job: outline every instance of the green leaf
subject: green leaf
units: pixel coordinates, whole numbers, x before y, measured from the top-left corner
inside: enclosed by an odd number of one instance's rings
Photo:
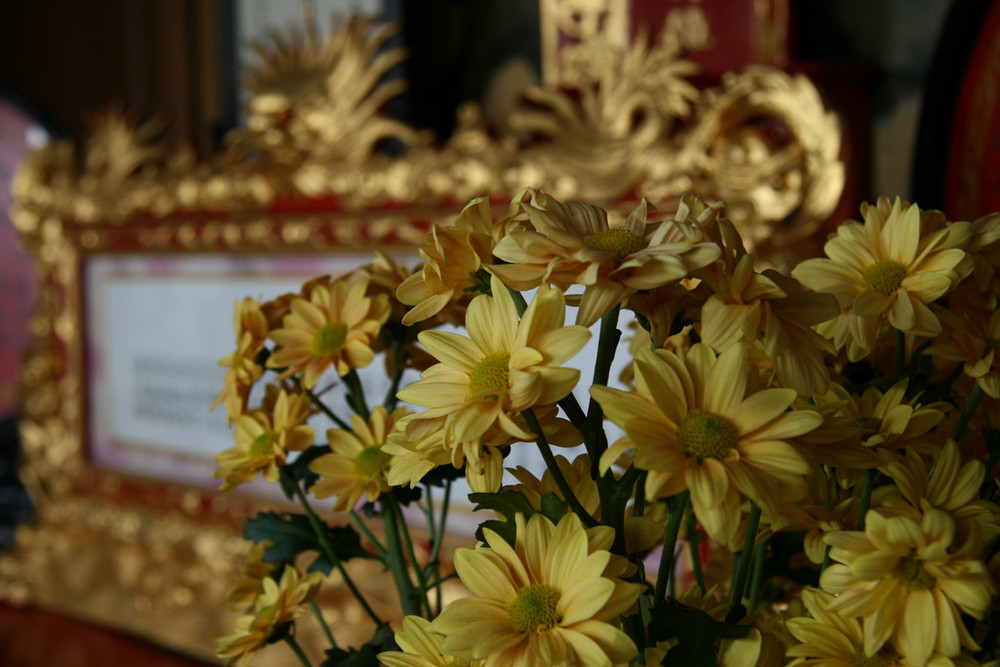
[[[257,516],[246,521],[244,527],[244,538],[258,543],[267,540],[273,543],[264,553],[264,561],[272,563],[291,562],[297,555],[309,551],[315,551],[320,555],[310,567],[310,571],[321,571],[325,574],[329,574],[333,567],[307,517],[299,514],[268,512],[261,512]],[[359,534],[350,526],[331,527],[323,523],[323,527],[337,557],[343,562],[356,558],[378,558],[362,548]]]
[[[387,625],[382,625],[376,631],[372,639],[358,649],[347,650],[338,648],[326,650],[326,658],[319,667],[373,667],[379,664],[377,654],[387,651],[400,650],[395,642],[393,630]]]
[[[489,528],[495,532],[512,546],[516,545],[516,525],[513,519],[517,513],[523,514],[526,519],[535,514],[541,513],[556,523],[569,511],[567,505],[552,491],[541,496],[541,510],[536,510],[522,493],[507,489],[494,493],[474,493],[469,495],[470,500],[477,503],[473,511],[491,510],[504,519],[502,520],[491,519],[482,522],[476,531],[477,540],[484,541],[483,528]]]
[[[716,667],[717,663],[715,644],[718,639],[735,639],[744,637],[750,630],[752,626],[721,622],[715,620],[704,611],[685,605],[671,598],[653,608],[651,621],[648,627],[650,642],[663,641],[676,637],[679,643],[670,648],[661,665],[669,667]]]
[[[332,453],[328,445],[310,447],[299,454],[293,462],[285,465],[284,470],[288,475],[281,475],[280,482],[284,495],[295,502],[297,497],[292,483],[300,484],[302,488],[308,489],[318,481],[319,476],[308,469],[308,465],[317,458],[325,454]],[[290,481],[290,477],[294,482]]]
[[[338,559],[342,562],[346,562],[354,558],[362,558],[379,560],[378,556],[367,551],[362,545],[359,533],[351,526],[338,526],[328,529],[329,540]],[[313,564],[309,567],[309,571],[321,571],[327,576],[335,566],[324,551],[320,550],[319,556]]]

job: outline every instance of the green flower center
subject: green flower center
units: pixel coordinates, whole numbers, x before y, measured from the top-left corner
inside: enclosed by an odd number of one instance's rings
[[[273,449],[274,445],[278,440],[278,434],[273,431],[266,431],[254,439],[249,446],[249,457],[253,459],[266,458],[273,456]]]
[[[356,455],[353,461],[353,472],[357,477],[370,479],[384,472],[388,465],[391,458],[388,454],[382,452],[380,446],[372,446],[364,449]]]
[[[444,665],[444,667],[469,667],[473,663],[459,659],[454,659]]]
[[[736,444],[739,436],[736,426],[726,418],[718,415],[697,410],[692,410],[678,427],[677,436],[682,446],[682,450],[686,456],[695,456],[700,461],[706,458],[724,459]]]
[[[468,398],[481,398],[490,394],[496,395],[502,390],[508,388],[510,355],[506,352],[497,352],[486,356],[479,362],[470,374]]]
[[[557,606],[562,592],[553,586],[542,584],[535,584],[522,589],[518,592],[516,596],[507,606],[508,616],[515,629],[520,633],[528,633],[540,630],[547,631],[559,624],[562,620],[557,611]]]
[[[880,260],[866,270],[863,277],[862,286],[866,291],[879,293],[888,296],[900,289],[903,280],[907,275],[907,267],[901,263],[893,260]]]
[[[876,417],[868,416],[859,416],[856,421],[862,428],[863,435],[868,436],[874,435],[880,431],[882,424],[882,420]]]
[[[332,322],[323,326],[314,334],[312,342],[312,353],[318,357],[328,357],[340,349],[345,344],[348,329],[347,324],[340,322]]]
[[[890,667],[898,663],[899,657],[893,649],[887,646],[883,647],[873,656],[867,656],[861,646],[857,646],[851,656],[852,665],[856,667]]]
[[[907,584],[910,588],[923,590],[931,588],[935,582],[934,577],[926,571],[921,560],[913,557],[901,558],[895,569],[894,573],[897,578]]]
[[[620,258],[633,254],[647,247],[648,243],[644,238],[624,229],[609,229],[600,231],[585,238],[584,243],[587,247],[598,250],[616,252]]]

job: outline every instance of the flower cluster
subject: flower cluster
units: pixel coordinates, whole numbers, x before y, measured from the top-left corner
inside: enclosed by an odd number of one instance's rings
[[[423,264],[411,271],[380,252],[370,264],[343,276],[312,279],[298,293],[236,303],[236,350],[219,362],[227,369],[219,398],[234,429],[235,447],[217,455],[225,491],[260,477],[280,484],[305,514],[265,512],[246,522],[254,556],[232,598],[241,612],[234,634],[219,640],[219,656],[240,666],[264,645],[284,639],[308,665],[293,626],[309,605],[331,644],[325,664],[424,666],[801,665],[859,667],[978,665],[1000,660],[998,463],[1000,459],[1000,316],[1000,214],[962,223],[897,199],[862,205],[862,221],[846,221],[831,235],[821,256],[779,272],[748,251],[722,206],[688,194],[668,216],[643,201],[626,214],[525,189],[496,217],[487,197],[474,200],[454,219],[433,225],[419,249]],[[345,587],[375,631],[372,639],[336,636],[312,600],[320,586]],[[464,481],[477,511],[490,511],[463,548],[445,546],[452,489]],[[371,603],[354,582],[349,560],[381,562],[398,592],[398,612]],[[384,397],[367,392],[357,371],[383,355],[390,386]],[[620,377],[612,377],[612,361],[627,348],[632,358]],[[630,344],[621,346],[620,316],[632,313]],[[573,391],[592,364],[587,402]],[[532,453],[537,465],[507,463],[512,452]],[[336,406],[323,398],[330,387],[343,387],[345,399]],[[333,423],[323,438],[309,422],[319,415]],[[266,383],[261,405],[251,405],[251,388]],[[594,358],[579,359],[589,342],[597,343]],[[552,447],[576,447],[572,456],[556,455]]]

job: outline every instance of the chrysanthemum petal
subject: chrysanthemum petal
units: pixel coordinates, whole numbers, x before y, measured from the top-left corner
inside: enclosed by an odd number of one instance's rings
[[[466,337],[454,332],[440,331],[425,331],[420,333],[418,337],[420,342],[435,358],[456,369],[469,372],[480,362],[482,356],[477,347]]]
[[[563,612],[563,625],[570,625],[594,617],[601,609],[615,591],[615,585],[611,580],[603,578],[596,579],[578,579],[562,591],[559,607]]]
[[[807,423],[814,423],[814,427],[823,420],[818,414],[810,412],[790,413],[778,421],[777,417],[783,414],[793,402],[797,395],[793,389],[775,388],[761,391],[752,394],[742,401],[738,408],[728,413],[742,435],[753,435],[761,437],[783,438],[802,434],[805,430],[794,432],[799,428],[805,428]],[[760,434],[756,433],[757,429],[768,425]]]
[[[907,596],[898,623],[895,646],[907,659],[911,665],[924,664],[933,652],[938,635],[938,617],[933,595],[930,590],[911,590]]]
[[[573,646],[580,664],[594,665],[604,667],[613,664],[626,662],[636,655],[637,649],[633,641],[622,631],[610,624],[592,620],[588,620],[574,625],[570,631],[566,631],[564,635]],[[601,654],[595,653],[589,643],[577,638],[584,638],[600,647]]]
[[[721,462],[713,458],[707,458],[702,464],[689,470],[687,476],[687,482],[693,496],[697,496],[700,502],[709,507],[713,507],[722,503],[729,488],[729,478],[725,468]]]

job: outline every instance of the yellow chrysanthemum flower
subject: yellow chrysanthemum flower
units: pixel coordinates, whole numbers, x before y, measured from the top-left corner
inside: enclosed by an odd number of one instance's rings
[[[970,277],[979,292],[996,296],[1000,296],[1000,280],[998,280],[997,269],[1000,265],[1000,211],[983,216],[972,223],[973,232],[967,251],[971,256],[974,266]]]
[[[327,430],[327,437],[332,453],[322,455],[310,462],[308,468],[322,478],[309,488],[311,493],[321,499],[336,495],[337,499],[333,506],[333,511],[346,511],[353,508],[363,494],[369,502],[377,500],[381,493],[389,489],[387,477],[391,456],[382,449],[396,424],[408,411],[402,406],[390,413],[381,405],[373,409],[367,422],[355,413],[351,418],[352,431],[333,429]]]
[[[232,611],[244,612],[253,608],[263,591],[263,580],[273,573],[277,565],[263,560],[264,552],[275,543],[265,540],[261,542],[252,544],[249,550],[248,561],[243,570],[243,579],[228,591],[227,597]]]
[[[389,320],[399,322],[403,317],[408,308],[395,297],[395,293],[401,283],[411,276],[412,272],[404,266],[399,264],[390,256],[379,248],[375,252],[371,262],[351,272],[347,277],[349,282],[360,279],[366,279],[368,283],[367,296],[374,297],[384,293],[389,301],[391,309]]]
[[[834,466],[837,479],[846,487],[854,485],[860,478],[864,470],[884,465],[898,457],[897,452],[908,448],[928,454],[938,448],[938,441],[931,431],[943,420],[948,404],[939,402],[923,405],[919,397],[906,399],[908,380],[903,379],[884,392],[873,386],[867,387],[859,397],[851,394],[840,384],[834,383],[826,394],[814,396],[812,400],[826,420],[824,425],[800,440],[819,464]]]
[[[979,497],[986,473],[984,462],[977,460],[968,460],[963,465],[961,453],[955,442],[949,439],[937,453],[930,467],[913,449],[906,450],[904,459],[892,462],[883,468],[884,472],[891,477],[899,491],[913,509],[914,515],[919,520],[919,508],[924,501],[930,506],[948,512],[956,521],[956,540],[963,541],[974,531],[983,537],[984,546],[988,547],[1000,533],[1000,506]],[[885,509],[887,514],[893,511],[894,506]]]
[[[647,223],[647,205],[644,199],[630,214],[621,226],[610,226],[606,210],[580,202],[564,204],[540,191],[533,191],[521,204],[531,226],[514,227],[496,246],[492,253],[507,264],[494,264],[488,269],[512,287],[521,291],[546,283],[567,291],[572,285],[583,285],[585,289],[579,304],[576,322],[588,327],[639,290],[650,290],[676,281],[719,258],[719,246],[706,240],[700,228],[685,221],[670,220],[656,224]]]
[[[491,492],[499,489],[502,481],[504,448],[518,441],[496,423],[477,438],[458,443],[446,435],[447,416],[428,419],[412,413],[401,420],[396,433],[391,434],[383,450],[392,455],[388,479],[390,486],[415,486],[429,472],[438,466],[450,465],[465,472],[465,476],[473,491]],[[549,443],[554,446],[571,447],[582,443],[582,437],[578,429],[567,420],[557,417],[558,406],[542,406],[534,410],[539,424]],[[511,415],[512,422],[520,429],[529,429],[521,414]]]
[[[259,649],[265,645],[278,627],[305,615],[305,604],[315,597],[323,580],[322,572],[312,572],[303,578],[295,567],[286,565],[279,582],[270,576],[263,579],[263,591],[256,603],[255,613],[241,616],[234,621],[235,633],[216,639],[216,655],[226,660],[225,664],[244,667]]]
[[[861,499],[861,484],[846,489],[826,466],[816,465],[807,477],[808,492],[806,496],[795,502],[782,504],[778,521],[772,523],[771,528],[776,531],[789,529],[803,531],[803,553],[809,560],[818,565],[824,561],[828,546],[823,540],[823,536],[830,532],[855,529],[858,524]],[[873,489],[870,498],[869,508],[882,510],[905,503],[897,488],[891,485],[880,485]]]
[[[964,625],[958,610],[980,619],[985,615],[995,590],[985,565],[978,557],[981,550],[980,541],[972,536],[954,550],[955,522],[947,513],[931,507],[924,502],[921,522],[908,517],[886,517],[874,509],[867,512],[865,531],[830,532],[824,539],[831,546],[830,555],[835,562],[821,574],[820,586],[838,597],[825,608],[847,618],[862,617],[864,638],[863,648],[866,655],[875,656],[887,643],[914,665],[922,665],[936,652],[947,657],[959,655],[962,646],[979,649]]]
[[[806,410],[787,411],[796,398],[795,390],[783,388],[758,389],[751,379],[746,347],[735,344],[717,357],[707,344],[695,344],[687,354],[642,350],[635,358],[635,393],[594,385],[590,394],[600,403],[609,419],[625,430],[626,437],[608,450],[600,464],[604,470],[625,450],[635,448],[635,465],[649,472],[646,484],[647,499],[654,500],[689,489],[693,510],[711,537],[723,544],[731,544],[738,533],[743,496],[757,502],[767,517],[774,514],[776,501],[800,498],[806,491],[804,477],[810,466],[788,440],[809,431],[822,423],[820,414]]]
[[[777,380],[783,386],[793,388],[802,396],[825,392],[829,385],[829,372],[824,361],[824,353],[834,354],[835,350],[829,342],[811,328],[839,315],[839,307],[831,294],[806,292],[796,280],[770,270],[760,273],[755,272],[753,255],[743,255],[728,274],[714,284],[715,293],[706,301],[702,309],[700,334],[702,341],[720,352],[741,339],[750,342],[761,340],[765,352],[774,359]]]
[[[216,460],[220,465],[213,477],[226,479],[220,489],[226,491],[253,480],[260,472],[268,482],[278,481],[280,466],[284,465],[288,451],[300,451],[313,444],[315,430],[304,422],[314,413],[309,399],[305,394],[295,393],[290,394],[283,389],[278,392],[272,410],[254,410],[235,419],[234,437],[236,446],[217,455]]]
[[[1000,313],[994,296],[986,307],[979,309],[962,309],[959,313],[936,306],[932,308],[944,325],[943,334],[924,352],[930,356],[963,364],[964,373],[974,379],[984,392],[993,398],[1000,398],[1000,356],[996,353],[1000,340]]]
[[[424,372],[421,379],[397,393],[400,399],[428,409],[413,420],[434,420],[444,417],[443,446],[450,451],[477,440],[495,428],[515,439],[534,441],[534,434],[515,419],[522,411],[539,406],[551,406],[571,392],[579,378],[580,370],[560,367],[581,349],[590,337],[590,332],[582,326],[564,326],[565,302],[562,291],[543,287],[535,295],[519,322],[512,296],[495,276],[492,281],[493,295],[480,295],[469,305],[466,324],[469,338],[453,332],[427,331],[420,333],[419,340],[439,362]],[[498,456],[487,462],[492,469],[502,465]],[[499,474],[489,478],[499,480]],[[496,487],[481,490],[496,491]]]
[[[493,248],[510,223],[510,215],[498,221],[493,221],[488,197],[480,197],[471,201],[458,216],[453,225],[434,225],[424,238],[419,253],[425,264],[421,269],[404,280],[395,291],[398,301],[414,307],[402,318],[403,325],[410,325],[427,319],[439,313],[455,300],[460,299],[466,290],[479,286],[484,278],[481,269],[493,261]],[[511,210],[516,209],[516,198],[511,204]]]
[[[972,262],[964,250],[972,235],[971,225],[966,222],[955,222],[942,226],[929,220],[933,213],[923,214],[917,206],[897,200],[890,208],[888,200],[882,197],[875,206],[863,204],[864,223],[848,221],[838,227],[836,235],[823,246],[827,257],[807,260],[797,265],[792,273],[801,282],[815,291],[832,293],[840,304],[842,315],[831,322],[820,325],[817,330],[834,341],[838,348],[846,347],[849,360],[856,361],[867,355],[875,346],[881,326],[885,322],[898,331],[921,336],[935,336],[941,332],[941,323],[927,305],[949,292],[972,270]]]
[[[290,313],[282,318],[283,327],[272,331],[270,336],[278,346],[267,362],[268,368],[286,368],[279,379],[301,372],[301,381],[304,388],[311,389],[326,370],[332,366],[341,377],[351,370],[371,364],[374,355],[372,345],[390,312],[387,294],[381,294],[371,298],[365,296],[368,286],[366,278],[352,281],[338,280],[328,285],[316,285],[308,298],[294,298],[290,305]]]
[[[535,667],[569,664],[607,667],[628,661],[638,653],[634,642],[617,627],[618,617],[634,605],[643,587],[619,579],[616,571],[609,572],[611,531],[596,531],[590,536],[576,515],[567,515],[556,525],[540,514],[526,520],[519,513],[516,518],[517,547],[512,547],[490,529],[484,529],[486,544],[473,549],[458,549],[455,554],[455,565],[462,582],[469,588],[472,596],[453,601],[432,624],[432,628],[445,636],[441,649],[466,660],[484,659],[487,667]]]
[[[925,662],[913,663],[888,645],[883,646],[873,654],[866,654],[863,627],[857,618],[846,618],[828,609],[835,599],[832,595],[816,589],[805,589],[802,593],[802,600],[811,617],[790,618],[786,623],[790,632],[799,643],[787,649],[786,656],[794,659],[787,667],[922,667],[962,667],[980,664],[959,656],[948,657],[935,653]]]
[[[421,617],[412,615],[404,617],[402,630],[395,633],[395,641],[402,651],[390,651],[381,653],[377,656],[381,663],[387,667],[480,667],[485,664],[483,660],[463,660],[444,653],[441,647],[444,636],[431,630],[431,622]]]
[[[259,303],[250,297],[246,297],[241,304],[238,300],[234,304],[234,318],[233,323],[237,344],[236,350],[219,361],[219,365],[227,367],[223,382],[224,386],[212,404],[210,411],[224,401],[229,422],[245,412],[250,391],[253,386],[260,378],[264,368],[256,362],[268,335],[268,324]]]
[[[577,499],[586,512],[600,522],[602,516],[597,480],[593,477],[591,459],[586,453],[581,453],[571,462],[561,455],[555,457],[556,463]],[[625,544],[627,553],[634,553],[647,550],[661,543],[666,526],[663,522],[644,516],[633,516],[631,506],[626,511],[625,523]],[[550,470],[546,470],[540,479],[524,467],[519,466],[510,471],[519,483],[511,488],[525,496],[531,506],[537,510],[541,511],[541,497],[547,493],[552,493],[561,499],[565,499]]]

